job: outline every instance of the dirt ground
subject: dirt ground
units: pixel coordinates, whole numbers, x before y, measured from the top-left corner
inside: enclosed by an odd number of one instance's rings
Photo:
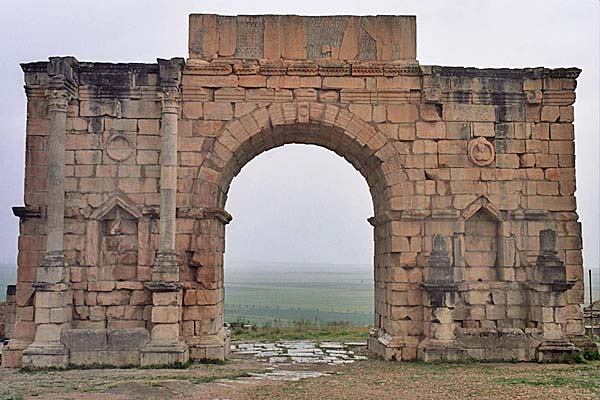
[[[177,370],[155,369],[108,369],[29,372],[0,368],[0,400],[41,399],[56,400],[87,399],[91,400],[158,399],[244,399],[385,399],[545,399],[600,399],[600,363],[573,365],[560,364],[542,365],[529,363],[481,364],[477,363],[451,364],[397,363],[370,359],[347,365],[295,365],[271,367],[266,363],[250,358],[237,358],[224,365],[194,365],[187,369]]]

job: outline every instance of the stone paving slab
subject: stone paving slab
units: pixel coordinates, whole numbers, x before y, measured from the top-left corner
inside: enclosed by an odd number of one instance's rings
[[[235,357],[252,357],[262,361],[267,361],[272,365],[311,364],[321,364],[332,365],[349,364],[359,360],[364,360],[368,357],[355,353],[354,349],[359,349],[366,350],[366,342],[324,342],[302,341],[282,341],[284,340],[270,343],[258,342],[238,342],[232,344],[232,355]]]

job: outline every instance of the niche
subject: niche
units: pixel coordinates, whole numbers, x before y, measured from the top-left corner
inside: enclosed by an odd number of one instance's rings
[[[481,282],[491,281],[496,279],[496,271],[498,248],[498,222],[494,216],[484,208],[481,208],[465,222],[465,266],[466,280],[472,282],[476,281]]]
[[[137,262],[137,247],[138,243],[137,228],[137,221],[135,217],[117,205],[104,217],[101,223],[100,260],[100,273],[102,280],[108,280],[107,275],[118,281],[127,281],[136,279]]]
[[[92,265],[97,266],[97,281],[132,281],[137,280],[138,252],[138,224],[141,214],[123,195],[113,198],[100,207],[92,216],[92,221],[88,229],[92,234],[88,239],[93,243],[88,243],[94,250]]]

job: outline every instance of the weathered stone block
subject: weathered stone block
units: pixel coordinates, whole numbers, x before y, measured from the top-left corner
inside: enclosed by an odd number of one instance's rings
[[[496,110],[495,106],[466,104],[456,104],[452,103],[450,104],[444,104],[443,113],[443,119],[446,121],[461,121],[484,122],[494,122],[496,119]]]
[[[419,119],[418,109],[415,104],[401,104],[397,105],[387,105],[387,119],[391,122],[398,123],[396,122],[405,123],[415,122]]]
[[[112,351],[139,351],[149,342],[150,336],[147,330],[143,328],[136,328],[138,329],[116,330],[109,330],[107,333],[107,350]]]

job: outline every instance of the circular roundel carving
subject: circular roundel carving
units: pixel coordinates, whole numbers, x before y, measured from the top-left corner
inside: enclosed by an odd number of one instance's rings
[[[113,135],[109,140],[107,144],[107,150],[108,156],[112,159],[116,161],[123,161],[129,158],[133,153],[133,146],[130,140],[126,136],[122,135]]]
[[[479,137],[479,138],[471,140],[468,145],[468,156],[471,162],[479,166],[485,166],[490,165],[494,161],[495,157],[495,151],[494,146],[483,137]]]

